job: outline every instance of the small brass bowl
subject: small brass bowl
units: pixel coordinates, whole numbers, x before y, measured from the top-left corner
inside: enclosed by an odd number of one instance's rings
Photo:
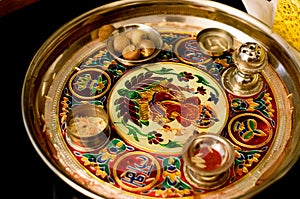
[[[200,46],[200,49],[205,53],[211,56],[218,56],[222,55],[225,52],[232,48],[234,41],[232,35],[228,32],[222,29],[216,28],[208,28],[201,30],[197,35],[197,41]]]
[[[101,148],[107,144],[109,140],[110,136],[110,129],[108,117],[106,113],[103,108],[95,105],[87,104],[83,104],[74,107],[69,113],[67,117],[67,125],[66,138],[68,143],[74,148],[81,151],[93,151]]]
[[[127,24],[116,29],[110,36],[107,40],[107,48],[111,55],[117,60],[121,63],[128,66],[132,66],[146,62],[152,59],[158,55],[161,50],[163,46],[163,41],[161,36],[159,32],[153,28],[149,26],[142,24]],[[146,40],[150,40],[154,43],[155,47],[153,54],[152,52],[149,56],[143,57],[141,54],[138,59],[125,59],[121,52],[116,51],[114,47],[114,39],[119,36],[121,35],[125,35],[129,32],[136,29],[144,31],[146,34]],[[136,44],[134,44],[137,48],[141,48]],[[130,41],[130,44],[133,44],[132,41]]]
[[[215,189],[221,186],[228,180],[230,167],[234,164],[235,157],[233,145],[225,138],[217,134],[213,133],[203,133],[192,135],[183,147],[182,154],[184,161],[185,166],[184,166],[186,178],[189,182],[195,186],[200,188],[211,189]]]

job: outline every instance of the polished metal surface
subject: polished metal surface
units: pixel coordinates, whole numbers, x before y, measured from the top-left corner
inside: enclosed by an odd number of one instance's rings
[[[211,56],[219,56],[223,54],[223,52],[225,52],[232,48],[233,44],[233,38],[230,34],[230,33],[224,30],[217,28],[207,28],[205,29],[200,31],[197,35],[197,41],[199,44],[201,49],[206,53]]]
[[[263,83],[260,72],[268,65],[268,59],[267,55],[265,51],[261,46],[254,42],[248,42],[241,45],[238,49],[234,51],[233,56],[234,61],[235,65],[227,69],[222,76],[222,81],[225,89],[232,93],[236,95],[245,97],[248,96],[252,96],[258,93],[263,87]]]
[[[200,133],[190,137],[183,147],[183,158],[185,162],[184,170],[186,173],[187,180],[195,186],[200,188],[209,189],[216,189],[224,184],[228,180],[229,176],[229,170],[234,162],[235,155],[234,152],[233,145],[221,136],[217,134],[211,133]]]
[[[131,23],[144,23],[152,24],[163,29],[171,27],[175,24],[174,29],[178,28],[197,33],[201,30],[213,26],[228,30],[234,39],[233,48],[237,48],[243,43],[250,41],[258,43],[265,49],[270,65],[261,72],[270,79],[275,78],[282,83],[276,96],[279,100],[280,108],[280,135],[276,137],[279,141],[274,144],[276,150],[270,152],[270,158],[246,179],[242,187],[233,185],[228,192],[217,192],[214,196],[221,196],[225,198],[238,197],[248,198],[261,191],[284,175],[298,159],[300,152],[299,132],[300,128],[300,109],[299,100],[300,86],[299,77],[300,65],[298,60],[284,40],[259,21],[243,12],[239,11],[228,6],[211,1],[204,1],[190,0],[178,1],[172,0],[167,2],[159,0],[148,1],[136,0],[122,0],[98,7],[72,20],[53,33],[37,52],[29,67],[24,82],[22,94],[22,112],[28,136],[37,152],[50,169],[68,184],[84,194],[92,198],[104,198],[110,196],[114,198],[130,198],[132,195],[127,195],[121,190],[112,189],[108,186],[91,177],[88,173],[82,172],[82,168],[69,152],[65,144],[56,133],[57,118],[53,112],[56,108],[57,97],[61,92],[62,85],[73,71],[77,64],[103,44],[96,43],[92,35],[103,25],[109,23],[119,26]],[[246,68],[242,63],[236,82],[246,81],[250,74],[250,88],[259,90],[260,86],[252,86],[253,79],[259,79],[259,72],[264,65],[260,61],[265,60],[255,56],[254,61],[254,70],[249,70],[253,65],[246,64]],[[237,56],[237,60],[241,59],[241,63],[252,60],[252,55],[244,57],[247,52],[241,51]],[[260,52],[260,56],[265,54],[261,51],[255,51],[256,55]]]

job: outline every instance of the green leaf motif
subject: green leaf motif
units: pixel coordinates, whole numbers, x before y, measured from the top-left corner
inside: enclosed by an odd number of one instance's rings
[[[146,126],[149,126],[149,120],[140,120],[141,123]]]
[[[248,125],[249,123],[249,126],[251,130],[255,130],[256,128],[256,122],[252,119],[250,119]]]
[[[91,90],[91,94],[95,94],[96,92],[96,88],[94,86]]]
[[[163,146],[167,148],[173,148],[182,147],[182,146],[180,143],[179,145],[177,141],[173,141],[169,140],[170,141],[166,144],[161,144],[161,146]]]
[[[126,96],[130,99],[140,99],[141,97],[140,93],[136,91],[128,91],[126,94]]]
[[[174,69],[168,69],[164,67],[160,70],[160,71],[164,73],[166,73],[173,70]]]
[[[105,80],[101,82],[103,83],[101,84],[106,85],[107,84],[107,80]]]
[[[95,105],[101,106],[102,105],[103,107],[103,102],[98,100],[96,100],[95,103]]]
[[[247,140],[251,139],[253,136],[254,132],[253,131],[249,131],[247,132],[243,135],[243,137],[246,141]]]
[[[198,78],[197,83],[201,83],[205,85],[209,85],[209,81],[208,83],[203,77],[199,75],[194,75]]]
[[[139,139],[135,130],[132,128],[127,127],[129,132],[128,131],[128,135],[133,135],[134,139],[137,141],[139,141]]]
[[[126,96],[126,95],[128,91],[129,90],[123,88],[121,89],[120,89],[117,91],[120,96]]]

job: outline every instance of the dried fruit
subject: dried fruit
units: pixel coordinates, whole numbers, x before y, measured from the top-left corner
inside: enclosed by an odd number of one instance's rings
[[[140,58],[140,49],[138,48],[136,48],[136,46],[131,44],[131,45],[126,46],[123,50],[122,53],[123,58],[125,59],[132,60],[136,60]]]
[[[98,37],[101,42],[107,39],[110,35],[115,29],[115,27],[109,24],[105,25],[104,25],[99,28],[98,33]]]
[[[121,53],[126,46],[130,45],[130,41],[129,38],[124,35],[117,35],[114,39],[113,44],[114,50],[120,53]]]
[[[138,45],[136,44],[140,43],[143,40],[147,38],[147,33],[144,31],[140,29],[135,29],[128,31],[126,34],[127,37],[131,40],[132,44]]]
[[[142,40],[139,45],[139,47],[141,50],[141,55],[144,57],[148,57],[152,55],[154,53],[155,49],[155,45],[153,41],[148,39],[144,40]]]

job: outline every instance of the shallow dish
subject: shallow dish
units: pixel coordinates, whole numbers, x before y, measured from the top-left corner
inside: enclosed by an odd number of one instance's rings
[[[115,30],[114,31],[107,40],[107,44],[108,50],[112,55],[115,59],[124,64],[130,66],[140,64],[148,61],[156,57],[163,47],[163,43],[162,38],[159,32],[153,28],[149,26],[142,24],[127,24],[120,27]],[[116,47],[121,45],[122,41],[116,41],[120,36],[124,39],[125,38],[128,43],[123,47]],[[134,55],[126,55],[124,48],[132,47],[129,51],[133,52]],[[152,52],[146,52],[150,50]],[[129,36],[130,32],[132,34]],[[151,43],[147,45],[150,41]],[[127,52],[129,54],[131,52]]]
[[[201,49],[206,53],[211,56],[219,56],[223,54],[223,52],[225,52],[232,48],[234,41],[233,37],[230,34],[230,33],[222,29],[216,28],[208,28],[201,31],[197,34],[197,41],[199,44]]]

